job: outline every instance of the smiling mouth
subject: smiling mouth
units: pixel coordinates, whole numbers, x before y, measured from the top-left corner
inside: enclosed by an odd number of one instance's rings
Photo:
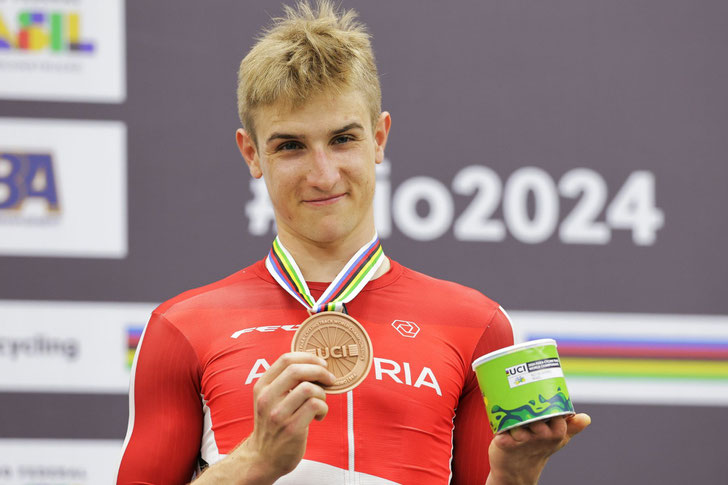
[[[304,200],[305,203],[316,206],[323,206],[333,204],[339,201],[344,198],[346,193],[329,196],[313,199]]]

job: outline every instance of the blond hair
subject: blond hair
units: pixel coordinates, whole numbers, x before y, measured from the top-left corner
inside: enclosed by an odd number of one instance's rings
[[[238,74],[238,111],[242,124],[255,140],[254,112],[256,108],[284,101],[294,107],[302,106],[311,96],[326,92],[340,93],[351,88],[363,94],[374,127],[381,111],[381,91],[373,53],[365,26],[356,20],[357,14],[352,9],[338,14],[329,0],[319,0],[314,10],[306,1],[299,2],[295,9],[284,5],[285,17],[273,19],[273,25],[264,31],[254,46],[241,62]]]

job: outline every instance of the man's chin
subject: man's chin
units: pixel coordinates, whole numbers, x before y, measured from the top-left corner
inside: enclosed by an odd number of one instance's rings
[[[333,222],[329,224],[322,224],[318,220],[319,224],[313,223],[302,229],[307,237],[313,241],[320,244],[333,244],[343,240],[351,233],[351,229],[344,223],[338,222],[340,223]]]

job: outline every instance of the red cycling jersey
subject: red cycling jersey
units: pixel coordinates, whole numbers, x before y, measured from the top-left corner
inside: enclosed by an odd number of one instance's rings
[[[499,305],[471,288],[425,276],[392,261],[390,271],[369,283],[347,307],[349,313],[364,326],[372,340],[374,363],[366,379],[351,392],[327,396],[328,414],[321,422],[311,422],[305,455],[297,469],[275,482],[283,484],[385,484],[484,483],[489,472],[488,447],[492,438],[480,390],[471,367],[473,358],[514,343],[510,322]],[[117,484],[173,484],[189,482],[201,463],[212,464],[222,459],[253,431],[253,384],[281,354],[290,351],[291,339],[300,322],[308,317],[307,311],[275,282],[261,261],[218,282],[184,293],[156,308],[140,341],[131,376],[129,424]],[[329,284],[308,283],[316,299]]]

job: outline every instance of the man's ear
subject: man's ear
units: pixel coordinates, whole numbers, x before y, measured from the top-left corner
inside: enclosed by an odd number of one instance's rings
[[[243,129],[238,129],[236,132],[236,142],[240,152],[246,163],[249,169],[251,176],[257,179],[262,177],[262,171],[256,145],[251,135]]]
[[[391,117],[388,112],[384,111],[380,115],[375,127],[374,138],[376,146],[375,161],[378,164],[384,160],[384,152],[391,124]]]

